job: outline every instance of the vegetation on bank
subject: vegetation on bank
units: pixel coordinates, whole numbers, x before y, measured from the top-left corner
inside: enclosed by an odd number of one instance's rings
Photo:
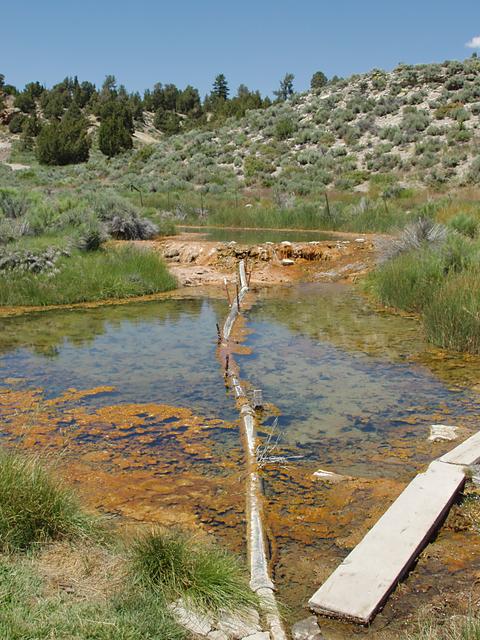
[[[450,225],[451,230],[427,220],[421,220],[406,229],[396,246],[395,254],[379,266],[368,278],[367,287],[384,305],[418,313],[422,318],[427,339],[434,344],[447,349],[480,355],[480,241],[476,231],[472,239],[471,229],[476,228],[474,218],[466,225],[466,215],[461,214],[460,218],[454,218]]]
[[[432,617],[423,619],[419,622],[417,632],[413,633],[409,633],[404,636],[404,640],[480,640],[480,618],[476,615],[472,613],[467,615],[459,615],[442,622]]]
[[[168,604],[181,597],[197,610],[213,614],[223,611],[242,611],[245,607],[257,604],[256,596],[250,591],[245,572],[235,557],[209,544],[201,546],[185,533],[159,530],[143,534],[131,541],[123,539],[101,519],[85,512],[71,490],[35,457],[10,450],[1,450],[0,455],[0,636],[12,640],[45,640],[55,637],[72,637],[93,640],[185,640],[190,635],[173,619]]]
[[[105,243],[108,239],[121,240],[148,239],[175,229],[170,221],[153,221],[153,214],[147,210],[140,210],[131,203],[114,195],[52,196],[36,191],[9,189],[0,189],[0,305],[39,305],[62,304],[130,297],[166,291],[175,287],[176,283],[157,253],[134,246],[123,247]]]
[[[0,304],[6,306],[35,306],[65,304],[123,298],[151,294],[170,290],[176,288],[176,281],[156,252],[134,247],[113,247],[87,253],[77,251],[66,257],[60,257],[51,268],[38,273],[21,269],[6,270],[0,271]]]

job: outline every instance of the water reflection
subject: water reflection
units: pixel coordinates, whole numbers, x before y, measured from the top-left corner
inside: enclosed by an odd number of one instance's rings
[[[279,407],[283,415],[280,420],[286,441],[291,444],[319,443],[326,436],[345,439],[363,433],[365,437],[380,436],[411,423],[410,432],[418,434],[429,426],[421,423],[424,415],[426,423],[433,413],[446,420],[478,412],[478,398],[467,390],[456,391],[421,362],[425,347],[417,321],[376,312],[358,292],[348,286],[317,284],[266,293],[249,313],[249,328],[253,331],[246,342],[253,350],[254,357],[240,357],[241,374],[256,387],[263,388],[267,399]]]
[[[5,378],[25,378],[25,385],[44,388],[48,397],[56,396],[71,387],[81,389],[107,385],[115,387],[115,402],[159,402],[191,407],[207,416],[218,416],[229,419],[235,416],[233,402],[226,401],[221,372],[215,357],[216,339],[216,323],[222,321],[226,308],[223,301],[188,299],[184,300],[168,300],[120,306],[108,306],[90,309],[51,312],[1,320],[0,359],[0,377]],[[111,394],[107,402],[113,402]]]

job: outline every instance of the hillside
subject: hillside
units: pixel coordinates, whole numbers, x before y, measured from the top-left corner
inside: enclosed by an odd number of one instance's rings
[[[193,131],[164,140],[153,151],[141,170],[144,183],[155,177],[178,188],[204,184],[215,192],[235,177],[249,184],[259,183],[265,186],[275,186],[302,195],[327,187],[346,189],[359,188],[371,175],[393,173],[402,181],[415,186],[475,183],[480,176],[480,158],[478,154],[480,99],[480,60],[470,59],[466,61],[413,67],[402,66],[390,73],[378,71],[329,84],[319,93],[308,92],[262,111],[251,111],[240,121],[229,120],[219,131]]]
[[[466,60],[415,66],[400,65],[390,73],[376,70],[344,80],[329,81],[320,91],[294,95],[265,109],[248,111],[243,118],[228,118],[220,128],[211,128],[207,125],[167,137],[153,127],[153,114],[146,111],[142,123],[136,122],[137,145],[149,147],[114,158],[105,168],[110,177],[127,185],[134,181],[148,190],[182,190],[202,187],[205,192],[218,193],[236,188],[239,182],[304,195],[330,188],[345,190],[367,190],[369,177],[388,174],[401,184],[415,187],[475,184],[480,177],[480,157],[478,153],[480,102],[480,60],[474,57]],[[92,150],[89,173],[101,162],[101,157]]]

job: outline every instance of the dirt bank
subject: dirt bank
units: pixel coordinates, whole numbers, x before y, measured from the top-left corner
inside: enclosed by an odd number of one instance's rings
[[[325,241],[264,243],[260,244],[246,244],[234,242],[216,242],[203,239],[194,233],[183,233],[178,236],[142,243],[160,252],[166,261],[171,271],[177,278],[182,286],[222,285],[226,277],[228,281],[234,281],[237,261],[244,258],[247,262],[247,268],[251,275],[251,284],[264,286],[288,283],[298,281],[333,280],[354,280],[359,276],[367,272],[374,264],[376,252],[377,236],[365,234]]]

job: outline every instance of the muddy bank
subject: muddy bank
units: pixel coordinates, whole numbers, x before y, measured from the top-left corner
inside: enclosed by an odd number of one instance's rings
[[[335,281],[340,280],[351,281],[364,274],[373,266],[375,261],[377,237],[366,234],[323,241],[297,242],[284,241],[275,243],[245,244],[234,241],[226,242],[217,242],[206,240],[193,233],[183,233],[178,236],[159,240],[141,243],[160,252],[166,261],[171,271],[177,278],[181,286],[222,285],[225,277],[229,281],[234,281],[236,276],[235,270],[240,259],[246,260],[248,269],[251,273],[251,284],[265,286],[303,281]]]

